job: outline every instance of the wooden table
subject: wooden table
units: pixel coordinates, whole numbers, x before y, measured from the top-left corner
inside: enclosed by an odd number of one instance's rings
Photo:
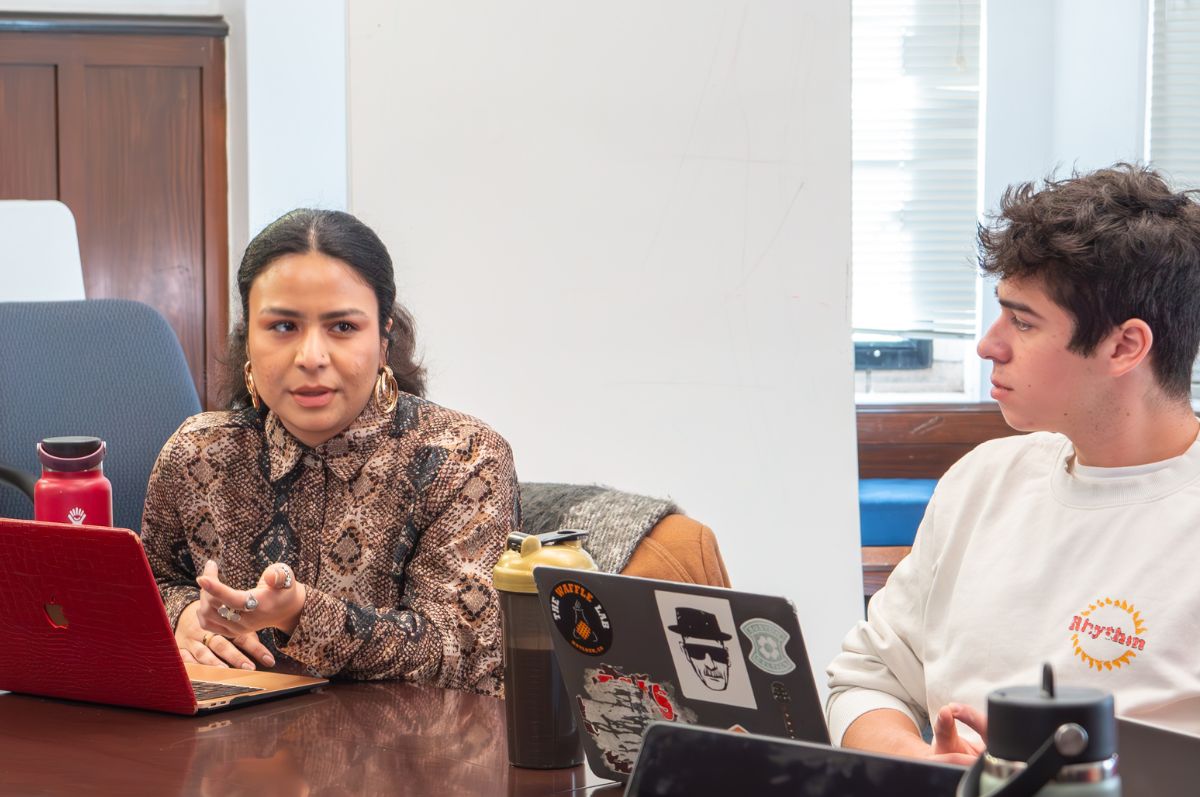
[[[90,794],[297,797],[304,795],[570,795],[621,794],[621,787],[596,788],[610,782],[595,776],[585,766],[553,771],[522,770],[509,766],[502,700],[447,690],[396,683],[337,683],[315,693],[193,718],[127,709],[0,693],[0,793],[27,795]]]

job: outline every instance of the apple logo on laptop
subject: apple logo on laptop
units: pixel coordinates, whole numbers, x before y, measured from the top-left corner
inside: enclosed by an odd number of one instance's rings
[[[69,623],[62,606],[53,602],[44,604],[44,611],[49,621],[55,628],[62,629],[68,628]]]

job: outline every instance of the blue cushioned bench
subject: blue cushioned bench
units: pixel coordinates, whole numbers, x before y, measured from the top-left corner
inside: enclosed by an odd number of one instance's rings
[[[983,441],[1016,433],[1004,420],[997,406],[988,404],[864,404],[856,407],[864,597],[868,598],[885,583],[893,568],[908,552],[936,482],[954,462]]]
[[[908,479],[870,478],[859,480],[860,528],[862,546],[911,546],[937,481],[936,479]]]

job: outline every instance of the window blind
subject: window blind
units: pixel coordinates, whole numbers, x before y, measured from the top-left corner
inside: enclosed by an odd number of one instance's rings
[[[1154,167],[1164,172],[1176,189],[1200,188],[1200,0],[1154,0],[1151,69],[1149,159]],[[1200,364],[1192,370],[1192,400],[1200,400]]]
[[[973,337],[976,330],[976,271],[974,239],[977,220],[977,159],[979,115],[980,0],[852,0],[852,313],[855,332],[878,332],[913,337],[946,336]]]

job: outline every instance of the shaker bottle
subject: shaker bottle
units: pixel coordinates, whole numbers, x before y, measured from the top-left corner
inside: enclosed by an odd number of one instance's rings
[[[573,767],[583,762],[583,753],[575,720],[553,650],[549,627],[544,619],[533,576],[534,567],[540,565],[596,571],[596,564],[582,546],[587,531],[563,530],[536,535],[513,532],[493,573],[494,585],[500,596],[505,668],[505,699],[509,760],[514,766],[541,769]]]
[[[55,437],[43,439],[37,446],[38,456],[43,468],[41,478],[35,483],[34,500],[34,520],[98,526],[111,526],[113,522],[112,489],[109,481],[103,474],[103,461],[106,451],[105,442],[95,437]]]
[[[988,733],[987,750],[964,777],[957,790],[959,797],[1121,797],[1121,782],[1117,772],[1116,727],[1112,695],[1095,689],[1066,687],[1055,689],[1052,670],[1048,664],[1043,667],[1043,686],[1010,687],[993,691],[988,697]]]

